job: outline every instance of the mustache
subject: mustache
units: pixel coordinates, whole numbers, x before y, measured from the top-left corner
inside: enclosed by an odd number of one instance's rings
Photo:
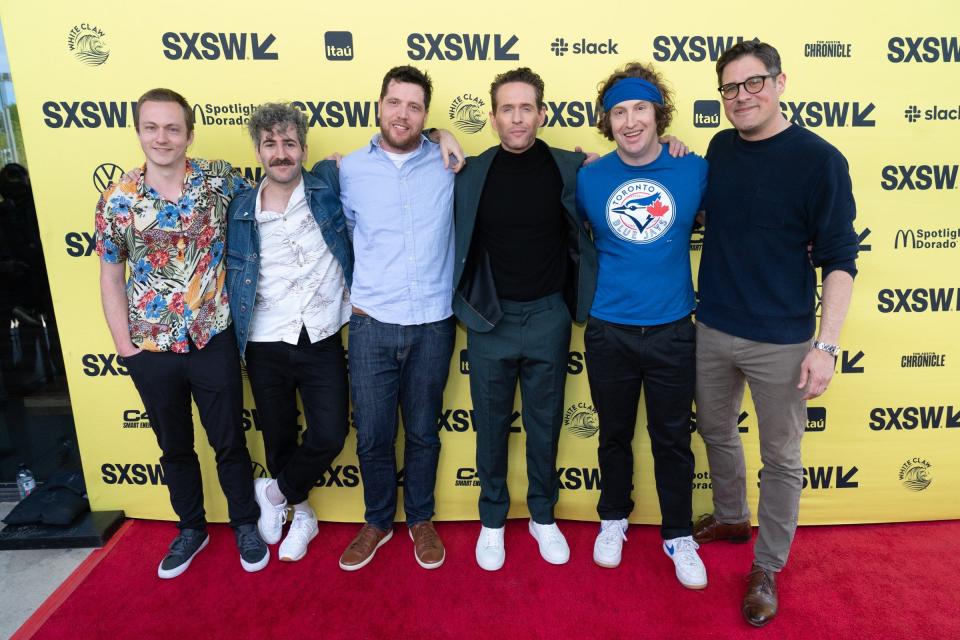
[[[293,166],[294,162],[286,157],[282,159],[278,159],[271,161],[269,165],[270,167],[281,166]]]

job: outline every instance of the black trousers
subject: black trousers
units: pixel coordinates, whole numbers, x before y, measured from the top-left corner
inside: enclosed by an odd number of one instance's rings
[[[289,502],[296,504],[306,500],[310,491],[342,450],[348,430],[349,391],[345,358],[340,331],[311,345],[305,327],[296,346],[281,342],[248,342],[245,351],[247,370],[264,442],[268,470],[277,481],[280,490]],[[305,414],[306,428],[299,444],[296,395],[299,390]]]
[[[689,316],[673,322],[650,327],[617,324],[590,317],[584,334],[588,380],[599,421],[599,444],[598,455],[602,481],[598,512],[601,518],[614,520],[628,517],[635,505],[631,497],[634,470],[633,441],[641,389],[645,391],[645,403],[654,464],[654,473],[662,519],[661,534],[664,540],[692,534],[692,482],[694,471],[694,458],[691,448],[691,416],[695,379],[695,329]]]
[[[132,357],[122,359],[142,399],[162,453],[160,460],[174,510],[179,518],[178,528],[205,528],[205,512],[200,465],[194,447],[194,429],[190,396],[196,404],[209,442],[214,451],[219,481],[227,501],[231,527],[256,522],[260,513],[253,494],[252,466],[242,425],[242,387],[238,350],[232,327],[228,327],[199,350],[190,342],[190,351],[186,353],[144,351]]]

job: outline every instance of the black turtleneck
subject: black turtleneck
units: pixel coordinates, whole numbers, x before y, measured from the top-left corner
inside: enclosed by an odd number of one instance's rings
[[[567,231],[561,199],[563,185],[560,173],[547,145],[538,139],[531,148],[521,153],[512,153],[500,148],[490,167],[479,203],[474,240],[475,249],[487,250],[498,297],[506,300],[527,301],[543,297],[562,290],[566,275],[566,239]]]

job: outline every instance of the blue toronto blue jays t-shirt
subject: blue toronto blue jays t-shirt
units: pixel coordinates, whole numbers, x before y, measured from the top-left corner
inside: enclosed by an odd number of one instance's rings
[[[598,283],[590,314],[602,320],[628,325],[649,326],[675,321],[691,313],[695,306],[689,251],[690,234],[706,187],[708,162],[692,153],[682,158],[672,158],[663,144],[657,160],[643,166],[632,166],[623,162],[615,150],[578,171],[577,194],[578,212],[591,224],[599,261]]]

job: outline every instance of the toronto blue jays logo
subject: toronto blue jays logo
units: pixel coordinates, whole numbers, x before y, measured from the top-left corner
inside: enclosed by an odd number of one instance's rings
[[[606,215],[609,228],[619,237],[629,242],[640,244],[646,244],[655,241],[667,232],[676,218],[674,199],[667,189],[655,181],[642,179],[633,179],[621,184],[611,195],[606,204]]]

